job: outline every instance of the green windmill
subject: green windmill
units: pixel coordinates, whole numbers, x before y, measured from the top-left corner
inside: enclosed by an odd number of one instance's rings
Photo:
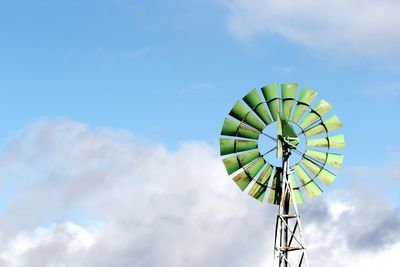
[[[321,100],[311,107],[311,103],[317,95],[316,91],[308,89],[302,89],[297,100],[296,95],[298,85],[294,83],[281,85],[281,95],[279,95],[276,83],[261,88],[263,99],[256,88],[252,90],[239,101],[235,103],[229,114],[232,118],[225,118],[221,133],[220,146],[220,153],[228,174],[232,176],[233,180],[242,191],[261,202],[266,202],[279,206],[275,232],[274,266],[284,267],[293,266],[308,266],[301,222],[297,205],[304,202],[304,191],[310,200],[322,193],[323,185],[329,186],[334,180],[336,176],[333,172],[332,168],[341,168],[344,156],[335,152],[339,149],[345,147],[344,136],[330,133],[343,126],[336,114],[325,119],[325,115],[333,108],[327,101]]]

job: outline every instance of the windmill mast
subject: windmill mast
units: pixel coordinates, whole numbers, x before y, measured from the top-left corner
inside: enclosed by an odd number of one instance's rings
[[[283,204],[282,210],[284,222],[282,230],[283,238],[282,246],[281,247],[285,248],[289,247],[288,240],[289,235],[289,231],[288,227],[289,221],[288,217],[290,209],[290,200],[291,196],[290,192],[290,188],[287,190],[290,185],[290,182],[288,174],[289,168],[288,170],[289,162],[290,151],[289,148],[285,145],[284,144],[283,153],[283,167],[282,165],[284,182],[283,184],[282,191],[284,197],[282,198]],[[284,258],[288,259],[288,252],[286,249],[283,253]],[[287,267],[287,261],[284,260],[282,265],[283,267]]]
[[[287,143],[283,142],[282,165],[282,178],[281,201],[280,201],[275,232],[275,245],[274,266],[281,267],[303,266],[307,267],[308,264],[301,223],[296,201],[291,180],[292,171],[289,166],[289,160],[291,153],[291,148]],[[290,204],[293,204],[293,214],[290,213]],[[288,255],[293,254],[294,259]]]

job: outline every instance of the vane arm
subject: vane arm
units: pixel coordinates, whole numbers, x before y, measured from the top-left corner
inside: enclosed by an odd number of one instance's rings
[[[271,149],[262,155],[263,156],[267,155],[268,154],[277,149],[277,146],[275,146],[275,147]]]
[[[261,134],[267,137],[276,142],[277,142],[277,139],[267,134],[262,132]]]

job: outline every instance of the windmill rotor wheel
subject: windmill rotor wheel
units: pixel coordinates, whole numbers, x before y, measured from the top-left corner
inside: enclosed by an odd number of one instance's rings
[[[321,187],[330,185],[336,177],[332,168],[342,168],[343,156],[335,151],[345,147],[345,142],[343,134],[332,134],[332,132],[342,127],[340,119],[335,115],[325,118],[326,114],[333,108],[326,100],[319,100],[314,106],[310,105],[318,93],[310,89],[302,88],[298,100],[296,96],[298,85],[294,83],[281,84],[281,95],[278,94],[277,84],[273,83],[261,88],[262,98],[257,89],[253,89],[243,97],[242,101],[237,101],[229,112],[230,117],[225,119],[222,128],[220,142],[220,153],[227,172],[240,189],[259,201],[263,203],[268,193],[268,203],[279,205],[280,201],[278,190],[282,181],[282,167],[280,163],[283,148],[291,152],[291,182],[293,186],[296,202],[300,204],[304,202],[303,191],[311,200],[323,192]]]

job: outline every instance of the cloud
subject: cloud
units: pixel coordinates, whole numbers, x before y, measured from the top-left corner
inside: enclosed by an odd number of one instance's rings
[[[10,143],[1,158],[0,175],[6,179],[14,179],[17,184],[0,216],[0,227],[3,231],[4,250],[13,255],[14,244],[21,232],[32,231],[52,220],[61,222],[65,216],[76,217],[76,212],[83,213],[89,218],[87,222],[80,222],[83,228],[94,220],[93,233],[88,230],[94,241],[87,254],[77,266],[220,266],[226,262],[233,266],[241,266],[250,262],[257,266],[259,259],[251,247],[267,245],[267,238],[258,240],[258,236],[266,236],[267,232],[260,233],[260,228],[273,223],[273,216],[265,216],[264,208],[249,199],[245,199],[228,179],[220,179],[226,176],[213,147],[203,142],[184,142],[178,151],[168,153],[162,145],[149,144],[125,133],[104,129],[91,129],[87,126],[73,121],[61,120],[40,122],[26,128]],[[33,242],[30,250],[22,250],[22,255],[43,245]],[[227,259],[244,252],[241,258]],[[43,246],[52,251],[52,246]]]
[[[101,128],[95,128],[70,120],[38,121],[20,132],[0,155],[0,174],[6,187],[3,191],[7,198],[0,213],[0,266],[14,267],[25,266],[33,267],[68,266],[79,267],[162,266],[169,267],[226,266],[239,267],[252,265],[261,267],[272,263],[273,237],[276,207],[262,205],[241,193],[226,175],[214,147],[201,141],[183,142],[176,151],[168,151],[162,145],[149,143],[123,131]],[[383,199],[365,189],[356,187],[349,190],[336,190],[302,206],[301,211],[310,261],[313,265],[334,266],[355,266],[375,267],[377,262],[395,260],[387,253],[398,253],[400,249],[399,237],[398,212]],[[363,258],[370,258],[372,263],[366,262]],[[389,222],[390,228],[384,229]]]
[[[291,41],[299,43],[312,48],[350,52],[360,55],[386,55],[398,54],[398,47],[400,43],[400,36],[399,32],[400,18],[398,11],[400,7],[400,2],[393,0],[357,0],[321,1],[301,0],[297,1],[291,0],[219,0],[217,1],[228,7],[231,13],[229,20],[229,29],[237,38],[244,40],[264,34],[279,35]]]
[[[0,258],[4,266],[74,266],[79,263],[92,244],[92,237],[85,229],[73,223],[70,222],[56,225],[54,224],[48,228],[39,228],[32,232],[26,231],[20,233],[9,243],[7,248],[0,254]]]

